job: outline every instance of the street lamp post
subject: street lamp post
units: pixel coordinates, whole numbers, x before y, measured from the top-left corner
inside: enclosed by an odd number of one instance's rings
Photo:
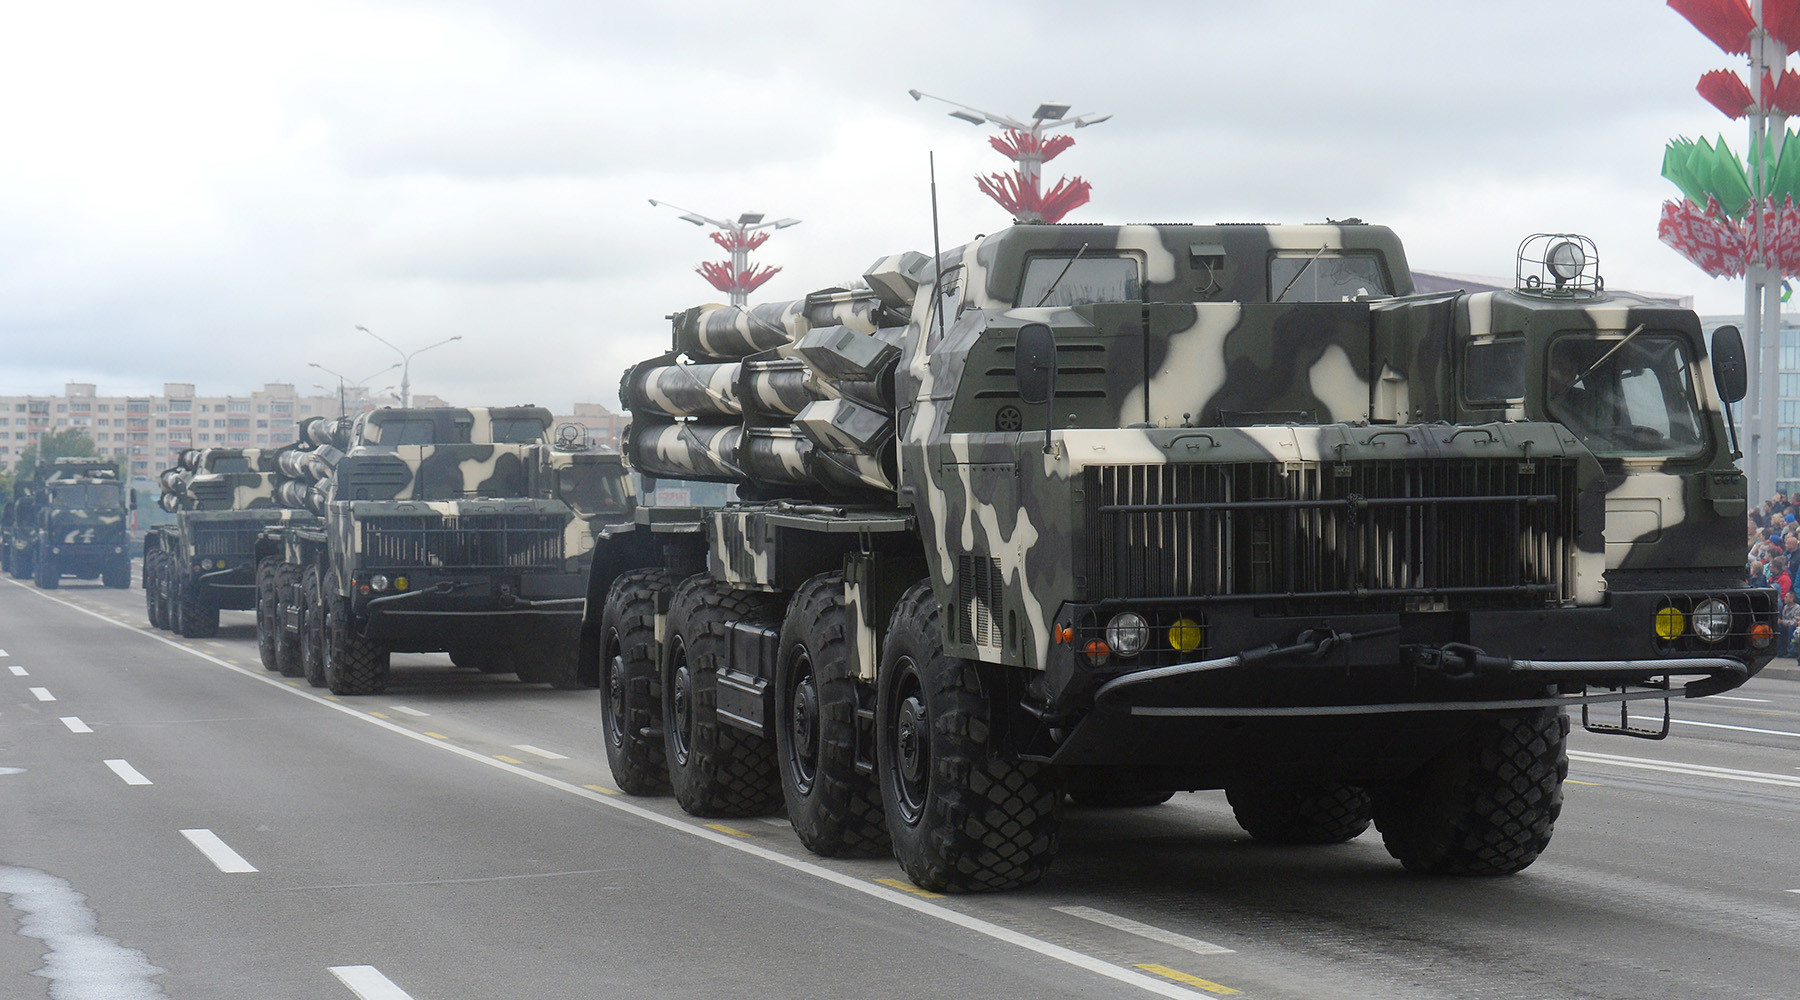
[[[338,379],[338,392],[340,407],[340,418],[346,415],[345,392],[346,384],[355,385],[361,388],[363,383],[396,367],[401,367],[400,363],[391,364],[359,380],[354,380],[316,362],[311,362],[308,366],[316,368]]]
[[[1007,130],[1002,136],[989,138],[992,146],[1016,164],[1014,175],[996,174],[977,178],[978,187],[1020,221],[1057,222],[1070,211],[1087,202],[1092,186],[1079,177],[1062,178],[1048,194],[1041,190],[1042,165],[1075,143],[1070,135],[1046,137],[1049,133],[1065,128],[1081,128],[1107,121],[1112,115],[1085,114],[1067,118],[1070,105],[1046,102],[1037,106],[1029,123],[1010,116],[991,112],[912,89],[907,92],[917,102],[926,97],[953,106],[950,116],[977,126],[992,123]]]
[[[709,262],[701,264],[696,270],[719,290],[727,293],[733,306],[745,306],[749,294],[781,269],[767,267],[753,268],[748,265],[748,253],[762,245],[768,238],[768,230],[778,230],[799,224],[801,220],[788,218],[765,222],[762,213],[742,213],[735,222],[712,218],[656,199],[648,199],[652,206],[668,207],[683,213],[680,218],[697,226],[711,226],[718,230],[710,237],[730,254],[729,263],[723,266]]]
[[[394,350],[400,355],[402,360],[392,367],[402,367],[402,376],[400,384],[400,395],[401,409],[410,407],[410,361],[414,356],[434,348],[462,339],[461,335],[456,335],[414,350],[408,353],[363,326],[357,324],[356,329],[365,333]]]

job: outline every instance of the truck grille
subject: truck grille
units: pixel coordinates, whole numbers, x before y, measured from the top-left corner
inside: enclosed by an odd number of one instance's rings
[[[1201,598],[1215,601],[1248,600],[1280,605],[1282,613],[1544,605],[1572,597],[1569,556],[1575,533],[1575,468],[1572,458],[1315,463],[1192,464],[1100,467],[1088,469],[1087,590],[1091,599]]]
[[[567,518],[557,514],[455,515],[451,516],[389,517],[361,522],[361,565],[371,568],[561,568],[563,561],[563,532]]]
[[[253,553],[256,541],[264,525],[260,522],[239,522],[211,523],[196,521],[192,523],[193,550],[196,557],[247,557]]]

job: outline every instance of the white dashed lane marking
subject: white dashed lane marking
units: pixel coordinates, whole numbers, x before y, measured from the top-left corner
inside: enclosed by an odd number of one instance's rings
[[[29,676],[26,668],[17,665],[13,665],[9,667],[10,672],[15,676]]]
[[[1680,719],[1673,719],[1673,724],[1735,731],[1767,735],[1773,735],[1800,738],[1800,732],[1796,732],[1766,729]],[[1659,717],[1651,717],[1633,716],[1631,720],[1659,723],[1663,720]]]
[[[104,761],[105,765],[121,778],[127,785],[149,785],[153,783],[147,778],[126,761],[122,759],[110,759]]]
[[[410,996],[373,966],[361,965],[354,966],[330,967],[330,971],[362,1000],[413,1000]]]
[[[57,700],[45,687],[32,687],[28,690],[41,702],[51,702]]]
[[[63,717],[59,720],[72,732],[77,733],[91,733],[94,731],[77,717]]]
[[[1568,752],[1571,761],[1656,771],[1722,780],[1800,788],[1800,778],[1777,774],[1678,762],[1656,760],[1574,750]]]
[[[412,716],[419,717],[428,717],[430,713],[418,710],[407,706],[399,705],[393,705],[389,707],[395,711]]]
[[[546,759],[559,760],[569,759],[567,756],[530,745],[512,745],[512,748],[538,756]]]
[[[1152,940],[1203,955],[1218,955],[1235,953],[1231,949],[1086,906],[1055,906],[1053,910]]]
[[[1710,697],[1714,700],[1765,704],[1772,703],[1771,699],[1758,698],[1738,696],[1714,695]]]
[[[247,873],[259,871],[208,829],[184,829],[179,832],[187,839],[223,873]]]

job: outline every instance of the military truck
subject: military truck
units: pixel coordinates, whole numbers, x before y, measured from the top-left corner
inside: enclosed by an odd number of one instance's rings
[[[727,817],[785,809],[802,843],[821,855],[894,855],[915,884],[940,892],[1003,889],[1037,881],[1054,858],[1065,799],[1090,807],[1150,805],[1178,790],[1223,789],[1246,832],[1269,843],[1337,843],[1377,826],[1389,852],[1411,871],[1495,875],[1521,871],[1547,847],[1560,807],[1570,709],[1597,731],[1666,735],[1667,698],[1729,691],[1770,659],[1775,604],[1740,581],[1745,487],[1724,405],[1743,396],[1743,347],[1733,329],[1706,343],[1692,311],[1606,289],[1591,240],[1543,233],[1521,244],[1513,289],[1416,295],[1401,241],[1387,228],[1354,221],[1321,225],[1018,225],[933,257],[912,253],[880,259],[856,286],[753,307],[700,306],[674,315],[672,349],[627,371],[620,393],[633,418],[622,449],[639,474],[736,483],[739,500],[680,522],[646,509],[597,544],[583,629],[583,666],[604,672],[602,724],[615,779],[633,795],[670,790],[690,814]],[[1663,726],[1639,726],[1625,706],[1663,699]]]
[[[377,694],[387,686],[391,653],[447,651],[456,664],[566,688],[598,683],[577,671],[576,651],[587,565],[597,530],[591,520],[622,515],[619,460],[595,453],[555,452],[545,440],[551,413],[542,407],[377,409],[348,423],[314,422],[304,430],[312,446],[286,457],[291,480],[277,493],[278,502],[317,514],[317,523],[292,524],[264,533],[256,545],[266,611],[258,616],[259,638],[284,673],[292,670],[339,695]]]
[[[276,449],[228,448],[188,449],[178,456],[177,465],[159,473],[159,507],[177,516],[173,522],[147,529],[143,544],[142,586],[145,592],[147,617],[153,626],[187,637],[208,637],[218,634],[221,610],[250,610],[256,606],[255,541],[267,526],[316,520],[310,513],[278,506],[273,497],[283,477],[278,468],[281,455],[297,446],[293,443]]]
[[[6,568],[17,578],[31,577],[42,590],[56,588],[63,576],[102,580],[107,588],[128,588],[130,581],[130,559],[128,532],[128,506],[131,493],[119,479],[117,467],[111,461],[84,457],[60,457],[49,463],[39,463],[31,480],[14,484],[15,496],[0,516],[6,553]]]

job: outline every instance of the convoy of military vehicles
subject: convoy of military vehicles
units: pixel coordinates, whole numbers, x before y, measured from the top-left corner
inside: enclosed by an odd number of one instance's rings
[[[1183,790],[1223,789],[1242,828],[1265,843],[1335,843],[1376,827],[1393,857],[1415,872],[1501,875],[1525,869],[1546,847],[1561,806],[1570,711],[1594,731],[1660,738],[1668,725],[1636,725],[1629,704],[1730,691],[1773,655],[1774,595],[1740,580],[1746,492],[1728,406],[1744,396],[1744,350],[1735,328],[1705,339],[1693,312],[1604,288],[1593,244],[1575,235],[1528,238],[1511,290],[1416,295],[1402,245],[1390,230],[1353,221],[1323,225],[1017,225],[945,252],[882,257],[853,285],[759,306],[704,305],[673,314],[670,349],[625,371],[619,393],[632,418],[617,456],[550,442],[548,411],[535,407],[375,409],[351,420],[309,419],[285,447],[188,451],[160,480],[174,523],[149,530],[141,551],[149,621],[189,637],[215,634],[221,609],[254,610],[263,666],[348,696],[384,690],[393,652],[446,651],[456,664],[561,687],[599,686],[600,726],[615,782],[630,795],[668,794],[696,817],[786,814],[804,847],[825,856],[894,856],[915,884],[936,891],[1004,890],[1038,881],[1053,861],[1065,806],[1145,807]],[[48,588],[64,573],[122,579],[125,495],[115,473],[61,462],[19,487],[0,520],[6,569]],[[665,482],[730,487],[706,506],[646,502]]]

